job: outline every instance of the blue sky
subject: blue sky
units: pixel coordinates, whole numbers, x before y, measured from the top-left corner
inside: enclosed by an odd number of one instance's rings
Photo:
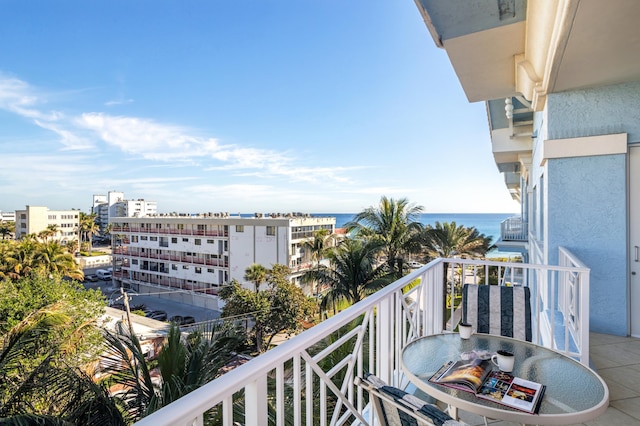
[[[444,51],[436,48],[413,1],[309,0],[179,0],[39,1],[3,0],[0,5],[0,210],[9,211],[40,204],[53,209],[89,209],[92,195],[121,190],[127,199],[157,200],[159,212],[356,212],[377,203],[382,195],[407,198],[430,212],[518,212],[492,159],[485,105],[468,103]]]

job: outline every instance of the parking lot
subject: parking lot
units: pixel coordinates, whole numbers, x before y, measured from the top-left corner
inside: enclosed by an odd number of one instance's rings
[[[131,307],[142,304],[151,310],[158,310],[166,312],[168,318],[176,315],[187,316],[193,316],[197,322],[205,321],[220,318],[220,312],[191,305],[160,298],[159,296],[149,295],[139,295],[134,292],[130,294],[130,299],[129,303]],[[84,285],[87,288],[100,289],[107,299],[116,303],[123,303],[122,295],[119,289],[112,286],[111,280],[107,281],[99,280],[95,282],[85,282]],[[97,268],[90,268],[84,270],[85,275],[94,274]]]

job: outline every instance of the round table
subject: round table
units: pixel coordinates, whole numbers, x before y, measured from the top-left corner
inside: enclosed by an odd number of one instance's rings
[[[462,340],[456,332],[429,336],[417,339],[407,345],[402,351],[401,364],[404,374],[421,390],[438,400],[460,409],[490,418],[526,424],[540,424],[558,425],[584,422],[599,416],[608,408],[609,394],[606,384],[594,371],[571,358],[547,348],[527,342],[504,337],[474,333],[469,340]],[[501,349],[514,353],[515,363],[513,374],[524,379],[540,383],[547,386],[538,414],[531,414],[511,409],[502,405],[478,398],[472,393],[446,387],[429,382],[429,378],[447,362],[459,360],[461,353],[476,350],[494,352]]]

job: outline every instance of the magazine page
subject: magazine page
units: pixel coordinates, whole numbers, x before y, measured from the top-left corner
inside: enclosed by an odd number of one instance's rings
[[[493,401],[513,408],[532,413],[536,411],[538,407],[538,403],[544,391],[544,386],[538,383],[525,380],[500,371],[493,371],[488,377],[478,394],[479,397]]]
[[[443,373],[438,372],[430,380],[433,382],[458,388],[476,393],[480,388],[486,377],[491,372],[492,366],[490,361],[479,359],[461,360],[451,364]]]

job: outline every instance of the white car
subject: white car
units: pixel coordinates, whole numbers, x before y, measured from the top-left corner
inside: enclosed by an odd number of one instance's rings
[[[420,268],[424,266],[423,264],[416,261],[410,261],[406,263],[409,268],[416,269]]]

